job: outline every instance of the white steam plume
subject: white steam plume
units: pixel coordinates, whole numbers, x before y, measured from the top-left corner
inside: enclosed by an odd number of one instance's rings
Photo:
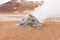
[[[36,18],[37,16],[38,21],[39,20],[42,24],[43,22],[46,18],[53,17],[60,16],[60,0],[44,0],[44,1],[43,5],[36,8],[31,14],[33,14]]]

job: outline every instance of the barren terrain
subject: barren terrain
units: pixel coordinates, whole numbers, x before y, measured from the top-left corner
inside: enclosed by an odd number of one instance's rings
[[[59,26],[60,23],[58,23],[46,22],[44,23],[48,26],[44,27],[42,27],[38,29],[37,28],[33,28],[25,27],[27,28],[21,27],[17,27],[19,26],[15,25],[19,23],[19,21],[0,21],[0,40],[60,40],[60,24]]]

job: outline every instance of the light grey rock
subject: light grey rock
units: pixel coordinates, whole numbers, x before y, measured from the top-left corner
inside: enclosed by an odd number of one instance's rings
[[[19,26],[26,27],[26,26],[31,27],[36,27],[42,25],[37,19],[38,18],[36,18],[31,14],[30,14],[26,17],[28,18],[23,18],[21,22],[20,21]]]

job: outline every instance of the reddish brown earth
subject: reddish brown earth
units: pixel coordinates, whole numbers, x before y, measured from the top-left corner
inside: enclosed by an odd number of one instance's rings
[[[47,26],[39,28],[40,29],[36,28],[27,28],[29,27],[23,28],[19,27],[15,24],[19,23],[19,21],[7,21],[1,22],[0,20],[0,40],[60,40],[60,24],[59,26],[60,23],[54,23],[46,21],[45,23]]]

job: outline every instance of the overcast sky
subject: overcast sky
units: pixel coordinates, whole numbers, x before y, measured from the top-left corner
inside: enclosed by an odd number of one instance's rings
[[[10,0],[0,0],[0,5],[7,2],[12,1]],[[29,1],[42,1],[40,0],[26,0]]]
[[[0,5],[4,3],[11,1],[9,0],[0,0]]]

